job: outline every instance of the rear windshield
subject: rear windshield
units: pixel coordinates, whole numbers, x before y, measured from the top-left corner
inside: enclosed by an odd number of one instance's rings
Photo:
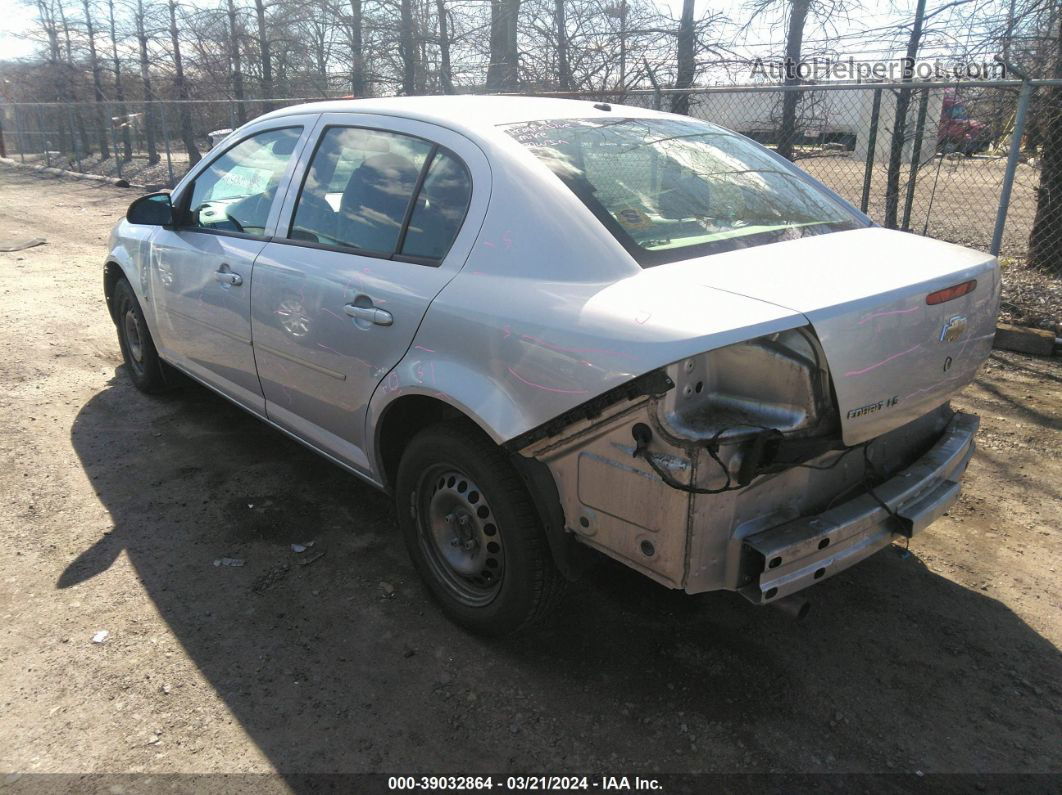
[[[749,140],[702,121],[675,119],[562,119],[508,125],[503,129],[545,163],[585,204],[642,266],[649,266],[739,248],[863,227],[866,223],[797,170]]]

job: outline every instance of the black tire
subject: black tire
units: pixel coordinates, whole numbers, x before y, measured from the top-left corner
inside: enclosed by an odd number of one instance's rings
[[[396,511],[406,546],[419,574],[448,617],[465,628],[484,635],[499,636],[520,630],[545,616],[558,600],[565,583],[556,567],[536,511],[525,486],[504,452],[468,422],[433,425],[417,434],[404,451],[396,479]]]
[[[126,279],[122,277],[115,286],[113,297],[113,316],[116,324],[119,343],[129,375],[135,386],[145,393],[157,393],[166,389],[167,385],[164,372],[164,364],[159,357],[146,323],[142,310],[131,286]]]

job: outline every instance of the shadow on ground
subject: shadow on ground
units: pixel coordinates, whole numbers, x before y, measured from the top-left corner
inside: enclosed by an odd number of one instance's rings
[[[85,404],[71,430],[74,447],[116,529],[70,563],[57,584],[62,589],[99,574],[125,551],[169,627],[262,752],[282,774],[379,770],[423,773],[736,770],[789,771],[1057,771],[1059,653],[1005,606],[928,571],[918,558],[887,551],[815,588],[813,616],[801,625],[727,593],[686,598],[607,561],[575,588],[554,620],[535,634],[489,643],[461,632],[442,619],[415,578],[393,524],[389,499],[196,385],[153,400],[136,393],[119,370],[109,387]],[[213,565],[224,557],[246,560],[241,569]],[[315,545],[299,556],[289,545],[309,541]]]

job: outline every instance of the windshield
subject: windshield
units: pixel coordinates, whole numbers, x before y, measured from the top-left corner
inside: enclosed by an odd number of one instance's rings
[[[508,125],[503,129],[542,160],[580,198],[643,267],[728,250],[865,226],[853,212],[805,179],[798,171],[750,141],[708,123],[679,119],[562,119]]]

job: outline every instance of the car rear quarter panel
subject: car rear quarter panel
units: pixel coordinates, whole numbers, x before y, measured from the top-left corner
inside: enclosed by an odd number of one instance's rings
[[[456,407],[478,423],[497,443],[505,442],[608,390],[647,372],[693,354],[749,338],[802,325],[806,320],[797,312],[690,282],[691,273],[675,265],[643,270],[567,187],[515,141],[486,139],[481,142],[492,162],[492,199],[478,237],[460,272],[433,301],[406,356],[386,377],[373,395],[367,420],[370,431],[392,401],[409,394],[427,394]]]
[[[462,409],[499,443],[508,441],[605,392],[651,370],[696,353],[804,324],[802,315],[757,301],[702,287],[674,291],[664,278],[654,278],[649,271],[614,284],[538,281],[471,271],[467,268],[442,291],[429,310],[409,352],[374,394],[370,423],[380,416],[389,402],[405,394],[431,394]]]

